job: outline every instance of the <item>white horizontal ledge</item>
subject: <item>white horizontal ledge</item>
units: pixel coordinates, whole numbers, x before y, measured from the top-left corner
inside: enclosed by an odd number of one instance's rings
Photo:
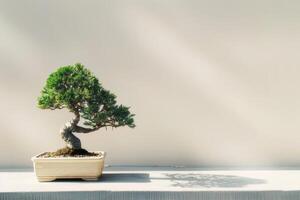
[[[125,200],[146,199],[150,200],[159,199],[194,199],[217,200],[241,200],[245,199],[266,200],[300,200],[300,170],[210,170],[182,168],[179,170],[172,168],[119,168],[117,169],[109,168],[104,171],[103,177],[97,181],[89,182],[78,180],[60,180],[52,182],[41,183],[37,181],[32,171],[4,171],[0,172],[0,199],[58,199],[67,200],[86,199]]]
[[[86,192],[37,192],[15,193],[2,193],[0,196],[0,200],[30,200],[34,199],[35,200],[39,199],[44,200],[99,200],[165,200],[229,200],[299,200],[300,198],[299,192],[295,192],[269,191],[255,191],[247,192],[227,191],[229,192],[221,191],[197,191],[184,191],[178,192],[172,191],[168,192],[152,191],[151,192],[147,191],[132,192],[126,191],[121,192],[97,191],[92,191]]]

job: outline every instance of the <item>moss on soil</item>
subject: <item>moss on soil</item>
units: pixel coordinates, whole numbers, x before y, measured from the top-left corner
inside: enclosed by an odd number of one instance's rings
[[[39,157],[85,157],[100,156],[99,153],[89,152],[87,150],[83,149],[74,149],[67,147],[59,149],[57,151],[53,152],[47,152],[40,155]]]

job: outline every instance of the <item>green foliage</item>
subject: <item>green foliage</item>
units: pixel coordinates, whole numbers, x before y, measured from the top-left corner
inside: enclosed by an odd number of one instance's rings
[[[134,114],[131,114],[128,107],[121,105],[117,105],[116,96],[109,91],[104,89],[95,76],[81,64],[76,64],[58,68],[56,71],[49,76],[38,100],[38,106],[42,109],[52,109],[50,110],[66,108],[71,112],[78,114],[85,119],[84,124],[93,128],[97,128],[110,126],[113,127],[124,126],[135,127],[134,120]]]

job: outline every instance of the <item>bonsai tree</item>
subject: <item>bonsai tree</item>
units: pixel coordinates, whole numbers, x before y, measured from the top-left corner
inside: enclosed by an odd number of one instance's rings
[[[84,134],[99,130],[100,129],[109,127],[116,128],[122,126],[127,126],[131,128],[135,128],[134,119],[133,120],[134,114],[130,114],[129,107],[117,104],[115,95],[102,87],[97,78],[87,69],[81,64],[76,64],[74,65],[64,66],[57,69],[54,73],[50,74],[43,89],[42,89],[41,94],[38,98],[38,107],[42,109],[48,109],[52,110],[59,109],[67,109],[74,114],[74,118],[70,121],[66,123],[60,131],[61,136],[70,151],[82,150],[80,139],[73,134],[75,133]],[[79,123],[81,119],[83,123]]]

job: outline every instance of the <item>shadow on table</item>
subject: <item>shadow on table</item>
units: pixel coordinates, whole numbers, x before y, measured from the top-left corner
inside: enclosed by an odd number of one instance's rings
[[[265,183],[265,181],[261,179],[250,178],[246,177],[230,175],[226,175],[206,174],[200,174],[194,173],[184,174],[178,173],[170,174],[172,173],[167,173],[166,175],[165,173],[166,179],[170,179],[171,183],[172,181],[172,186],[186,188],[193,188],[197,187],[210,188],[214,188],[218,187],[223,188],[228,188],[232,187],[236,188],[238,187],[242,187],[253,184],[261,184]]]
[[[149,175],[148,173],[104,173],[99,180],[100,182],[113,183],[111,182],[122,183],[139,183],[150,182]]]
[[[150,182],[149,175],[148,173],[103,173],[101,177],[98,180],[94,181],[87,181],[80,179],[58,179],[54,181],[56,182],[80,182],[93,183],[97,182],[110,183],[141,183]]]

